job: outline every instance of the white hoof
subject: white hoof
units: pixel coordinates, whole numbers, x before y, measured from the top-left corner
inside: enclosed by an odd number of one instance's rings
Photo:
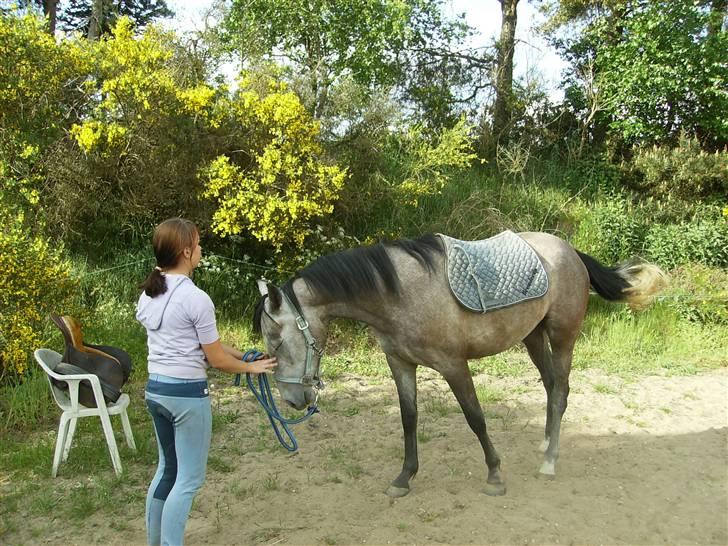
[[[555,462],[544,461],[541,466],[539,473],[542,477],[549,479],[555,479]]]

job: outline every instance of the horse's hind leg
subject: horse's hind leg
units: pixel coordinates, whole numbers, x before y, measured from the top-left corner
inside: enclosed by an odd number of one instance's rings
[[[500,471],[500,459],[487,433],[486,423],[466,362],[465,361],[452,372],[441,372],[455,395],[461,407],[469,425],[478,438],[484,451],[486,463],[488,467],[488,475],[485,492],[489,495],[503,495],[506,491],[506,487]]]
[[[416,475],[418,468],[417,437],[417,402],[416,365],[407,362],[387,354],[387,360],[395,381],[399,398],[404,437],[404,447],[405,453],[402,471],[390,485],[385,494],[393,497],[402,497],[410,492],[409,480]]]
[[[544,434],[544,439],[540,447],[540,452],[545,452],[550,442],[552,422],[552,413],[551,409],[552,392],[554,384],[554,376],[551,351],[549,345],[545,328],[542,321],[523,341],[531,359],[538,369],[547,395],[546,416],[546,422]]]
[[[542,378],[547,395],[547,405],[545,435],[543,447],[544,455],[544,461],[539,472],[545,477],[553,478],[555,474],[555,467],[559,454],[560,429],[562,418],[567,406],[569,390],[569,377],[575,340],[578,330],[571,328],[561,328],[547,318],[523,340],[531,358],[539,370]]]

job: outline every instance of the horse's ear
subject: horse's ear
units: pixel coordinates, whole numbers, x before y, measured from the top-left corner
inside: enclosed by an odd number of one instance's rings
[[[274,311],[278,309],[281,305],[282,301],[282,296],[279,288],[271,283],[267,283],[267,287],[266,285],[268,299],[270,303],[270,311]]]
[[[262,297],[268,295],[268,282],[262,279],[259,279],[256,281],[258,289]]]

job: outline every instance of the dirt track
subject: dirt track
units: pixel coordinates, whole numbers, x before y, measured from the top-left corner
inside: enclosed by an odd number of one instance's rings
[[[633,383],[592,372],[573,372],[570,404],[562,431],[562,449],[555,482],[535,477],[542,456],[536,449],[542,437],[545,394],[536,378],[495,379],[481,374],[475,381],[488,384],[498,401],[487,405],[489,431],[503,461],[508,490],[503,498],[483,495],[485,472],[482,451],[442,380],[426,371],[420,375],[420,471],[408,496],[394,501],[382,493],[401,466],[401,428],[393,381],[372,382],[352,376],[339,381],[324,393],[323,413],[295,430],[302,449],[293,456],[276,447],[249,394],[229,389],[216,392],[223,412],[240,409],[244,415],[213,438],[213,455],[235,466],[231,471],[209,470],[208,479],[193,508],[188,528],[187,544],[468,544],[728,544],[728,369],[692,377],[647,377]],[[143,520],[138,518],[116,537],[123,543],[144,543]],[[108,542],[109,536],[99,513],[99,527],[83,535],[90,541]],[[79,536],[68,529],[45,539],[54,543],[76,543]]]

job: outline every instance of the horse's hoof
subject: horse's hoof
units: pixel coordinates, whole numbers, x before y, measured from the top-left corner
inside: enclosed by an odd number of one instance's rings
[[[544,479],[551,480],[555,479],[555,463],[553,462],[544,461],[542,464],[538,474],[539,477]]]
[[[386,491],[386,495],[393,498],[397,498],[406,496],[410,492],[410,488],[405,488],[397,487],[391,484]]]
[[[500,496],[505,495],[506,491],[506,486],[504,482],[496,483],[488,483],[487,481],[485,488],[485,494],[489,496]]]

